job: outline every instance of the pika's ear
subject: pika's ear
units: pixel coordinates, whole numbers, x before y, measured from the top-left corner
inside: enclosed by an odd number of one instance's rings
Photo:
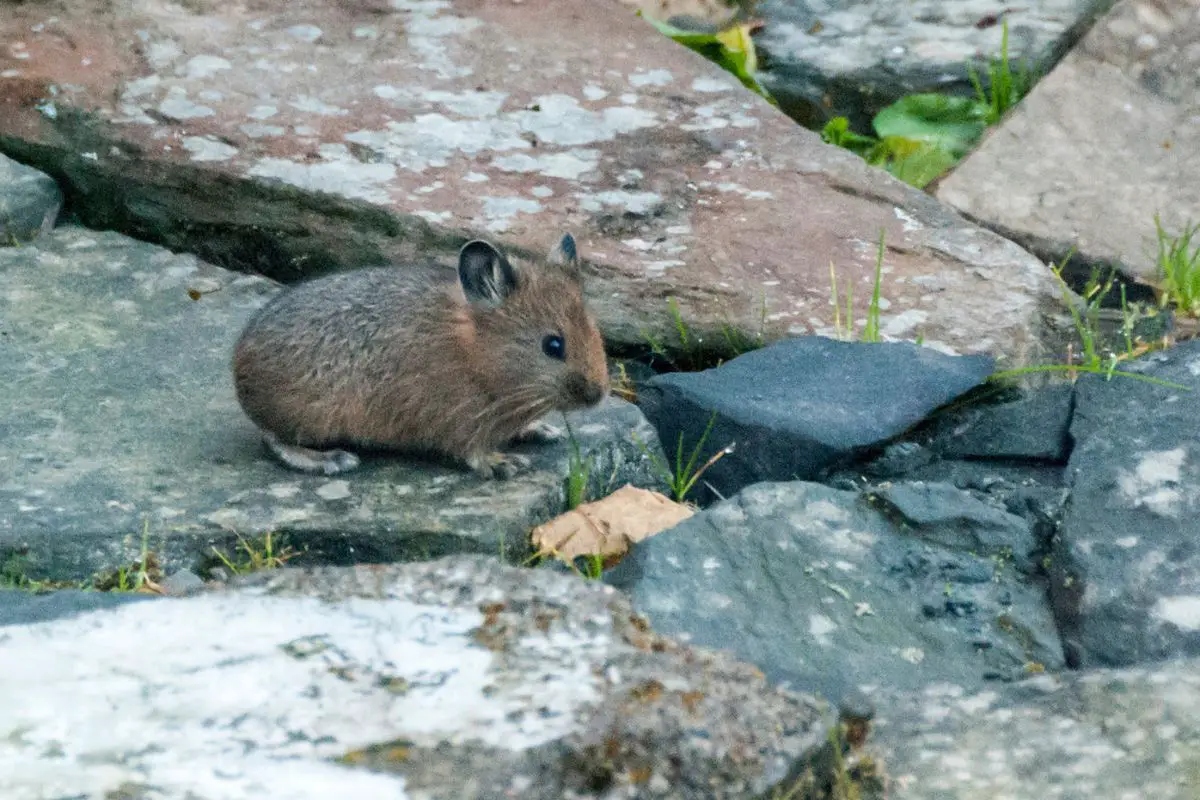
[[[501,304],[507,296],[517,289],[517,274],[504,255],[491,244],[481,240],[473,240],[464,245],[460,250],[458,271],[461,285],[469,303],[493,306]]]
[[[579,264],[576,242],[574,238],[570,233],[566,233],[549,253],[548,262],[552,265],[558,266],[564,269],[576,280],[581,280],[582,274]]]

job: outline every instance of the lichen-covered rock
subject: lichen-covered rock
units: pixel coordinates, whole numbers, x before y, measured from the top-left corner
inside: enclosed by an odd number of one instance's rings
[[[230,366],[233,343],[247,318],[279,288],[270,281],[229,271],[117,235],[64,226],[30,245],[0,249],[0,327],[4,349],[0,364],[0,433],[0,554],[26,550],[33,577],[78,578],[131,561],[145,543],[169,567],[194,567],[218,545],[232,555],[239,535],[252,539],[273,530],[277,544],[325,561],[395,561],[464,551],[519,556],[527,547],[529,529],[562,510],[570,445],[524,445],[519,450],[534,459],[532,470],[508,482],[482,482],[465,470],[407,457],[370,457],[362,470],[332,479],[288,471],[266,456],[255,428],[236,403]],[[644,453],[631,434],[654,447],[653,430],[635,407],[613,398],[598,409],[570,416],[582,454],[592,456],[593,490],[603,482],[655,485]]]
[[[287,570],[256,576],[231,589],[147,602],[52,622],[0,628],[0,795],[9,800],[144,793],[163,798],[208,797],[229,800],[326,800],[333,797],[378,798],[640,798],[751,797],[770,790],[823,742],[831,718],[812,698],[769,687],[757,670],[723,655],[682,647],[651,632],[634,617],[626,599],[612,589],[571,576],[507,567],[485,557],[459,557],[418,565]]]
[[[50,176],[0,155],[0,246],[14,245],[31,240],[54,226],[63,203],[63,195],[56,182]]]
[[[186,13],[162,4],[48,0],[9,7],[0,23],[0,72],[12,76],[0,94],[0,149],[61,178],[84,224],[132,233],[227,267],[255,270],[283,279],[389,259],[450,257],[467,235],[487,234],[510,250],[541,254],[564,228],[576,234],[589,278],[589,293],[610,342],[644,348],[648,332],[670,347],[676,335],[667,298],[675,298],[692,337],[722,349],[728,328],[753,336],[833,331],[829,264],[835,265],[843,297],[852,282],[857,328],[865,317],[879,233],[886,233],[882,333],[964,352],[988,352],[1019,366],[1061,351],[1048,319],[1061,302],[1046,266],[1012,243],[968,223],[925,195],[806,131],[708,61],[665,38],[619,2],[559,3],[267,0],[246,11],[206,0],[189,3]]]

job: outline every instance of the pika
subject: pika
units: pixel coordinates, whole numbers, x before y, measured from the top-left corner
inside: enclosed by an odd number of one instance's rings
[[[442,266],[370,268],[319,278],[282,291],[249,320],[232,355],[234,380],[240,406],[261,431],[269,453],[291,469],[332,475],[356,468],[361,460],[354,450],[388,450],[449,457],[487,478],[509,478],[528,464],[528,459],[498,451],[513,441],[551,441],[562,438],[561,431],[541,420],[545,413],[593,407],[609,393],[609,379],[604,345],[595,321],[585,305],[575,240],[567,233],[552,251],[548,265],[512,264],[494,245],[481,240],[469,241],[459,251],[457,275]]]

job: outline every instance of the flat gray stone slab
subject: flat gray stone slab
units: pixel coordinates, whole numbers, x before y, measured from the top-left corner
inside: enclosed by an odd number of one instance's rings
[[[884,764],[889,777],[887,797],[896,800],[977,800],[981,798],[1060,798],[1064,800],[1130,799],[1193,800],[1197,797],[1196,742],[1200,735],[1200,661],[1189,659],[1135,669],[1094,671],[1033,678],[1014,686],[975,691],[956,685],[935,686],[920,692],[880,700],[866,754]]]
[[[53,227],[63,204],[63,195],[56,182],[50,176],[0,155],[0,247],[28,241]]]
[[[162,599],[40,624],[0,628],[0,795],[8,800],[93,797],[219,798],[223,800],[384,800],[518,797],[533,800],[608,797],[677,799],[766,796],[823,743],[832,717],[814,698],[770,687],[755,668],[726,656],[678,645],[637,624],[626,598],[602,584],[540,570],[515,569],[477,555],[404,566],[278,571],[231,590],[178,599]],[[151,645],[154,653],[137,653],[136,643]]]
[[[937,198],[1036,251],[1060,257],[1073,247],[1086,259],[1120,264],[1127,275],[1153,279],[1156,250],[1154,215],[1160,213],[1165,229],[1176,234],[1186,222],[1200,222],[1200,53],[1200,10],[1192,0],[1124,0],[1103,18],[1050,75],[1043,79],[1005,122],[938,187]]]
[[[1000,14],[1007,12],[1010,57],[1016,62],[1027,58],[1031,64],[1050,64],[1057,60],[1096,16],[1111,7],[1115,0],[1035,0],[1011,5],[990,0],[871,0],[763,0],[754,10],[767,23],[756,39],[769,66],[763,82],[800,119],[810,116],[818,125],[830,116],[845,115],[867,129],[875,112],[907,93],[938,91],[973,93],[965,64],[979,68],[988,58],[999,55],[1001,39]]]
[[[260,271],[280,279],[387,260],[451,258],[466,236],[489,235],[513,252],[543,253],[564,229],[574,233],[590,279],[588,293],[610,342],[644,348],[645,333],[674,334],[667,298],[675,297],[693,335],[720,347],[725,327],[768,336],[834,331],[829,264],[837,268],[843,297],[852,281],[857,329],[864,323],[880,230],[886,233],[883,334],[958,351],[1000,354],[1016,367],[1062,351],[1046,318],[1062,307],[1058,291],[1044,264],[1011,243],[965,221],[928,197],[805,130],[702,57],[670,41],[620,3],[496,3],[408,1],[330,6],[321,0],[266,0],[249,11],[205,2],[182,15],[165,6],[84,0],[67,5],[17,4],[0,21],[0,71],[15,75],[1,92],[0,150],[60,177],[85,225],[122,230],[227,267]],[[7,56],[19,43],[26,58]]]
[[[230,369],[231,348],[247,317],[277,290],[273,282],[229,271],[114,234],[63,226],[34,244],[0,250],[0,441],[0,553],[28,547],[33,568],[58,577],[85,577],[98,568],[117,566],[137,554],[145,530],[150,547],[176,565],[193,566],[214,542],[229,549],[235,533],[251,536],[277,530],[314,558],[337,561],[389,561],[459,551],[520,554],[526,546],[528,529],[561,510],[568,455],[567,445],[527,446],[536,469],[510,482],[482,482],[455,468],[398,458],[373,458],[363,470],[334,478],[305,476],[282,468],[266,458],[255,429],[235,402]],[[634,430],[645,442],[654,432],[635,407],[614,399],[599,409],[571,418],[583,451],[597,453],[592,475],[619,483],[643,475],[645,456],[630,436]]]

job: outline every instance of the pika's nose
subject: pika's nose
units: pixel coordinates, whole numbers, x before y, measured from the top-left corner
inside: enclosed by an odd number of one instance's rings
[[[589,406],[593,406],[597,404],[604,398],[608,391],[607,384],[600,384],[592,382],[587,382],[583,388],[582,397],[583,402]]]

